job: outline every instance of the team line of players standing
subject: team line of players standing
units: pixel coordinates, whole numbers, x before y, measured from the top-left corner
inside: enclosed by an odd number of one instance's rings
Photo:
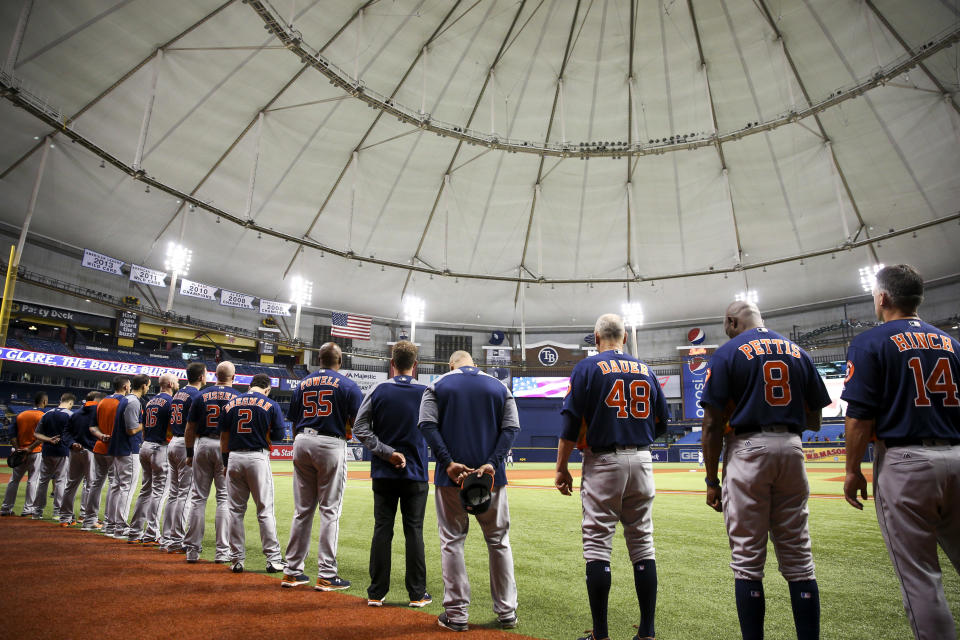
[[[149,378],[116,378],[113,395],[100,399],[90,395],[81,410],[71,415],[72,398],[65,395],[58,410],[25,419],[20,445],[35,447],[25,439],[32,419],[43,453],[14,472],[0,514],[9,516],[24,469],[40,475],[40,486],[28,494],[23,515],[42,516],[47,482],[61,475],[68,479],[53,508],[62,525],[71,527],[76,487],[85,482],[79,527],[176,553],[195,563],[202,551],[205,505],[212,486],[217,491],[216,560],[242,572],[245,558],[243,518],[250,496],[255,502],[268,573],[283,571],[282,588],[295,588],[311,581],[303,572],[315,514],[320,512],[317,591],[334,591],[351,586],[337,571],[336,552],[346,468],[346,441],[352,433],[374,454],[371,466],[375,525],[370,561],[369,606],[382,606],[390,584],[390,544],[398,504],[406,538],[406,586],[412,607],[429,604],[421,529],[428,492],[427,444],[436,458],[435,499],[441,545],[444,611],[436,622],[450,631],[467,631],[470,590],[463,554],[470,510],[459,487],[471,475],[489,478],[489,500],[476,518],[488,545],[493,609],[502,628],[518,626],[504,463],[519,428],[515,401],[506,386],[478,369],[465,351],[451,355],[449,372],[426,387],[415,383],[416,347],[403,340],[394,347],[392,363],[399,374],[363,396],[355,383],[339,373],[341,350],[330,342],[320,349],[321,370],[303,378],[286,415],[294,423],[294,513],[285,561],[277,541],[268,446],[283,435],[284,415],[269,395],[270,378],[255,375],[246,394],[233,390],[233,364],[219,364],[216,384],[201,388],[207,372],[201,363],[189,365],[183,390],[171,375],[159,378],[161,392],[142,406]],[[921,276],[911,266],[897,265],[878,272],[873,304],[881,324],[851,342],[844,398],[848,403],[846,500],[861,510],[867,483],[859,467],[870,442],[875,440],[874,493],[879,524],[900,584],[909,623],[917,640],[956,637],[956,627],[945,598],[937,550],[938,543],[960,572],[960,344],[916,315],[924,294]],[[712,356],[703,394],[703,440],[707,506],[722,512],[730,541],[738,619],[744,640],[762,639],[765,608],[763,581],[768,537],[776,549],[780,571],[788,583],[798,640],[820,637],[820,603],[808,527],[808,486],[799,434],[806,428],[819,429],[821,409],[831,401],[808,353],[766,327],[756,305],[737,301],[726,310],[723,327],[730,340]],[[621,318],[607,313],[595,323],[596,353],[575,365],[563,406],[555,488],[571,496],[574,484],[567,465],[574,446],[582,450],[583,549],[593,629],[582,640],[606,640],[612,540],[620,522],[633,568],[640,615],[634,640],[654,639],[657,579],[651,512],[655,492],[649,445],[666,430],[666,403],[656,377],[645,364],[621,351],[627,337]],[[131,486],[138,456],[144,479],[133,515],[128,520]],[[103,525],[96,521],[103,482],[109,482]],[[159,509],[166,486],[168,499],[160,527]]]

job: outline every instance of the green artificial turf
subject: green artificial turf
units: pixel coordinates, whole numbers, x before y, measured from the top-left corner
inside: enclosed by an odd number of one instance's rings
[[[672,473],[656,473],[657,488],[665,491],[654,500],[654,519],[659,585],[656,637],[663,639],[739,638],[728,543],[721,515],[705,506],[702,494],[666,493],[670,490],[702,492],[702,471],[689,472],[695,465],[656,465],[656,469],[681,469]],[[811,498],[810,525],[822,606],[822,639],[903,639],[911,636],[901,602],[898,585],[878,529],[872,501],[860,513],[838,498]],[[580,531],[581,510],[578,496],[565,497],[550,488],[508,488],[511,517],[511,534],[519,596],[520,633],[541,638],[571,639],[592,626],[585,590]],[[348,594],[365,597],[368,583],[368,555],[373,522],[370,480],[349,480],[345,491],[338,555],[341,576],[354,582]],[[633,637],[638,611],[632,573],[620,529],[614,541],[609,623],[611,638],[626,640]],[[486,548],[479,528],[474,522],[466,544],[466,560],[472,587],[471,625],[492,625],[495,621],[490,598]],[[778,573],[775,553],[769,545],[766,586],[766,639],[795,639],[787,586]],[[436,600],[423,610],[437,616],[442,610],[442,585],[436,519],[431,490],[424,527],[429,590]],[[286,546],[292,513],[292,479],[288,474],[275,476],[277,525],[282,548]],[[394,542],[394,568],[387,603],[405,607],[407,595],[403,583],[403,533],[398,520]],[[247,571],[263,571],[263,559],[252,501],[246,519]],[[941,552],[946,593],[955,617],[960,619],[960,579]],[[812,492],[840,494],[842,483],[825,479],[841,474],[817,472],[817,465],[810,465]],[[208,502],[203,558],[213,559],[214,499]],[[310,578],[316,578],[316,529],[305,569]],[[291,462],[274,462],[274,473],[291,473]],[[552,465],[523,464],[518,469],[552,469]],[[351,463],[350,470],[366,469],[364,463]]]

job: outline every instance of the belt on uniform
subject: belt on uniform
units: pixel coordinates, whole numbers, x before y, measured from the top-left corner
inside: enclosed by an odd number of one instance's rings
[[[263,452],[266,450],[261,447],[256,448],[243,448],[231,449],[231,452]]]
[[[201,438],[204,438],[218,440],[219,442],[219,435],[202,435]]]
[[[313,436],[319,436],[333,438],[341,440],[345,440],[345,437],[338,435],[325,432],[321,432],[315,429],[311,428],[304,428],[298,433]]]
[[[882,441],[887,448],[910,446],[936,447],[943,446],[955,446],[960,445],[960,438],[886,438]]]
[[[801,435],[801,431],[793,427],[786,425],[766,425],[762,426],[751,425],[745,426],[734,427],[734,435],[744,435],[756,433],[789,433],[797,435]]]
[[[593,454],[607,454],[619,451],[642,451],[650,449],[649,445],[611,445],[613,446],[599,447],[591,447],[590,450]]]

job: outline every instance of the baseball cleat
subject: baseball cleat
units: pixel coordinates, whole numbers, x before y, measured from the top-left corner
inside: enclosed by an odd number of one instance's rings
[[[193,564],[198,562],[199,558],[199,554],[190,552],[188,551],[186,554],[186,562]]]
[[[348,589],[352,583],[338,576],[336,576],[330,580],[319,577],[314,587],[315,590],[320,591],[335,591]]]
[[[384,602],[383,598],[378,599],[372,598],[368,598],[367,605],[371,607],[382,607]]]
[[[142,540],[138,538],[128,538],[127,541],[128,544],[142,544]]]
[[[506,619],[499,619],[498,623],[501,629],[513,629],[517,628],[518,624],[518,619],[516,615]]]
[[[141,540],[142,545],[145,547],[154,547],[158,548],[160,547],[160,543],[155,540]]]
[[[278,563],[268,561],[265,569],[267,573],[278,573],[284,570],[286,565],[282,561]]]
[[[227,564],[231,562],[232,561],[228,558],[215,558],[214,563],[217,564]]]
[[[460,632],[464,632],[468,630],[468,625],[465,623],[457,623],[449,620],[446,613],[444,613],[439,616],[437,620],[440,627],[453,631]]]
[[[420,598],[415,600],[411,600],[408,605],[409,607],[420,608],[424,607],[432,603],[432,596],[428,593],[425,592]]]
[[[234,562],[230,568],[231,572],[236,573],[241,573],[244,571],[244,567],[243,562]]]
[[[292,575],[285,574],[281,581],[281,587],[287,588],[291,588],[310,583],[310,579],[306,574]]]
[[[43,516],[41,515],[34,515],[30,517],[33,520],[43,520]]]
[[[596,638],[593,633],[592,630],[590,631],[586,631],[587,635],[584,637],[579,638],[578,640],[609,640],[609,638],[601,639]]]
[[[11,512],[0,512],[0,517],[12,516],[14,514]]]

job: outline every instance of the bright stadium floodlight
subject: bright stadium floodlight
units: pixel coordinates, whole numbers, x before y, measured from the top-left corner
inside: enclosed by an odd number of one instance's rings
[[[757,304],[758,300],[758,294],[756,290],[747,290],[749,291],[739,292],[735,295],[735,301],[744,301],[750,303]]]
[[[425,303],[423,299],[413,296],[408,296],[404,302],[404,309],[405,319],[409,320],[411,324],[410,341],[415,344],[415,330],[417,322],[423,322],[425,315]]]
[[[302,306],[311,304],[312,300],[312,291],[313,283],[300,276],[294,276],[291,282],[291,300],[296,304],[295,324],[293,336],[295,340],[299,340],[299,334]]]
[[[864,292],[871,293],[876,285],[876,274],[885,266],[881,263],[871,266],[867,266],[859,268],[859,279]]]
[[[168,243],[166,255],[165,270],[171,273],[171,279],[166,308],[168,312],[172,309],[173,300],[178,276],[184,276],[188,274],[192,257],[192,250],[187,248],[180,244],[172,241]]]
[[[643,313],[641,303],[624,303],[622,306],[622,314],[625,325],[631,327],[631,344],[632,352],[635,357],[639,357],[637,339],[637,327],[643,324]]]

